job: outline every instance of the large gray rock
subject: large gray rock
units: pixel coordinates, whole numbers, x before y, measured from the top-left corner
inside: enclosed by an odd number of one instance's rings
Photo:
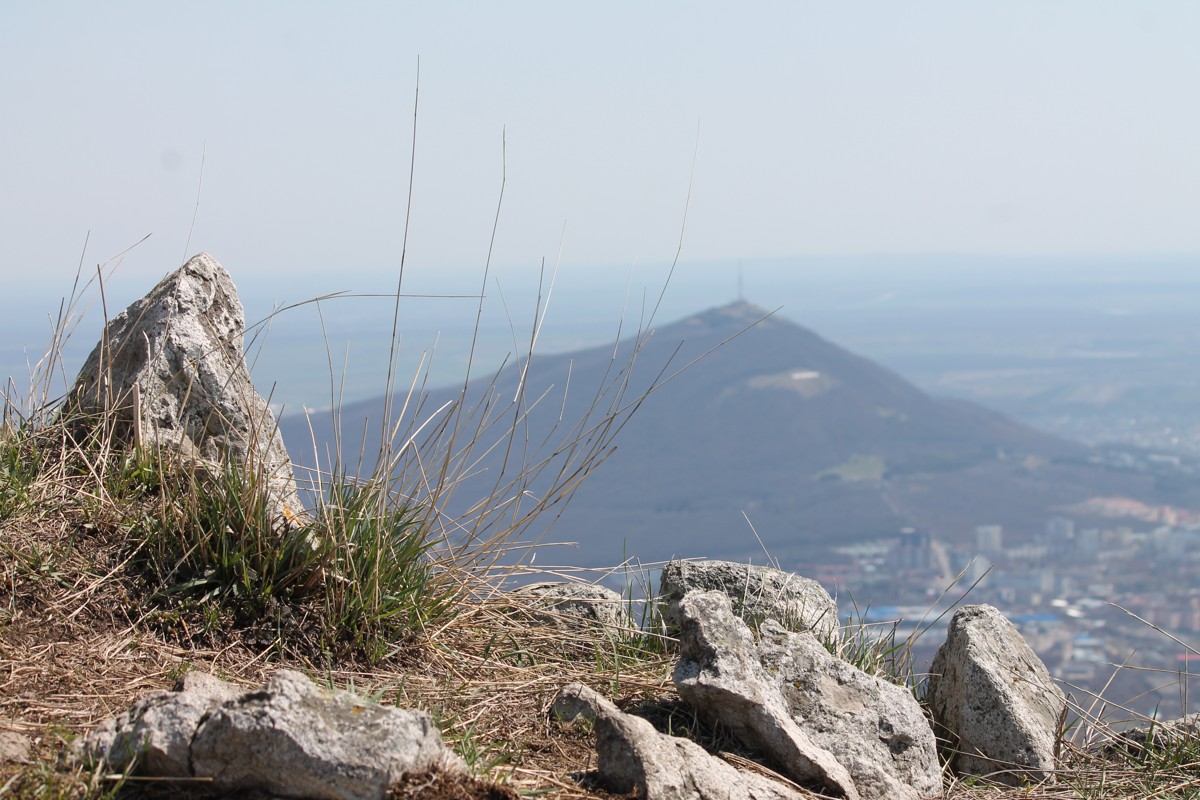
[[[672,677],[680,696],[706,717],[719,722],[747,744],[763,752],[783,774],[799,783],[822,789],[824,793],[856,800],[860,797],[851,775],[832,753],[823,747],[793,719],[776,680],[769,676],[760,663],[754,639],[747,625],[733,613],[729,597],[721,591],[687,593],[677,604],[680,623],[680,658]]]
[[[459,773],[466,769],[462,761],[444,746],[429,714],[376,705],[347,692],[319,688],[300,673],[280,669],[261,690],[245,692],[208,676],[191,676],[172,693],[157,693],[139,701],[131,710],[82,737],[74,747],[75,756],[87,763],[105,763],[109,768],[123,771],[135,764],[141,774],[172,778],[206,778],[217,791],[261,791],[274,795],[325,800],[382,800],[395,783],[406,775],[436,771]]]
[[[917,700],[908,689],[866,673],[832,655],[810,632],[792,633],[769,619],[761,628],[757,656],[771,679],[779,685],[787,708],[798,725],[847,768],[861,797],[915,800],[939,795],[943,784],[935,737]]]
[[[628,612],[624,598],[613,590],[594,584],[567,582],[543,582],[521,587],[511,593],[514,600],[526,606],[539,621],[557,627],[577,630],[594,634],[599,629],[612,633],[636,628]]]
[[[647,720],[620,712],[613,703],[589,688],[579,685],[571,685],[564,688],[554,702],[552,713],[561,721],[571,721],[580,716],[593,721],[597,739],[596,745],[600,778],[611,791],[635,796],[644,800],[801,800],[809,796],[797,789],[758,774],[743,772],[709,753],[691,740],[659,733]]]
[[[1065,708],[1065,698],[1043,664],[1014,627],[997,608],[986,605],[970,605],[958,610],[951,621],[946,642],[939,648],[931,665],[927,696],[939,739],[943,742],[951,768],[959,774],[987,776],[996,781],[1012,785],[1053,778],[1056,743]]]
[[[122,446],[141,445],[171,455],[215,465],[231,464],[252,470],[265,478],[276,514],[302,513],[290,460],[269,405],[251,384],[243,352],[245,327],[244,312],[229,274],[211,255],[201,252],[163,280],[148,294],[111,320],[78,376],[65,406],[66,420],[86,430],[101,426]]]
[[[786,628],[793,631],[812,630],[820,639],[829,639],[836,635],[838,620],[836,604],[820,584],[810,579],[771,568],[723,561],[677,561],[669,561],[662,570],[660,584],[663,621],[669,633],[677,632],[681,626],[676,604],[688,593],[694,591],[721,591],[730,598],[735,613],[751,626],[756,627],[766,619],[774,619]]]

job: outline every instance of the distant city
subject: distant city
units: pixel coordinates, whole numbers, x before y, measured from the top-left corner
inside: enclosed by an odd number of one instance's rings
[[[1109,517],[1109,523],[1082,525],[1070,515],[1050,517],[1041,529],[1013,544],[1000,525],[979,524],[965,546],[956,547],[910,527],[888,537],[840,548],[838,562],[796,565],[797,572],[818,580],[839,598],[839,607],[850,622],[871,624],[878,634],[894,629],[898,641],[923,630],[916,649],[918,668],[944,639],[950,614],[941,614],[954,603],[990,603],[1004,610],[1054,674],[1066,687],[1074,689],[1074,700],[1086,709],[1103,693],[1115,722],[1139,714],[1173,717],[1196,709],[1196,702],[1186,695],[1187,677],[1200,669],[1200,588],[1194,579],[1200,564],[1200,515],[1167,507],[1154,508],[1120,498],[1106,498],[1079,509],[1093,519],[1098,514]],[[868,604],[870,598],[888,598],[886,605]]]

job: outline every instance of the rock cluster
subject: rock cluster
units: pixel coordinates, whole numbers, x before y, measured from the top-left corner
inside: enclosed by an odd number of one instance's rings
[[[947,641],[938,652],[929,686],[932,723],[910,690],[866,673],[832,654],[825,644],[835,641],[836,606],[819,585],[779,571],[717,562],[672,562],[663,569],[661,601],[669,606],[668,623],[679,638],[679,659],[672,679],[682,700],[758,754],[779,779],[741,772],[688,740],[662,734],[644,719],[624,713],[590,689],[575,685],[562,689],[553,710],[561,720],[585,716],[595,721],[600,778],[612,789],[648,799],[703,800],[710,798],[777,798],[805,796],[798,787],[849,800],[894,798],[917,800],[941,795],[941,756],[954,772],[1012,784],[1053,780],[1055,749],[1066,701],[1014,627],[990,606],[966,606],[954,616]]]
[[[575,684],[564,688],[553,703],[552,712],[558,721],[569,722],[581,717],[591,720],[596,731],[599,768],[611,790],[641,798],[661,798],[707,800],[800,800],[808,795],[774,780],[751,773],[742,773],[730,764],[711,755],[698,745],[687,739],[660,733],[645,719],[621,712],[613,703],[587,687]]]

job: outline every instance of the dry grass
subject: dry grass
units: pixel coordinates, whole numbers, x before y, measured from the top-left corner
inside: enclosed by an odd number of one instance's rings
[[[127,708],[138,697],[152,690],[168,689],[185,670],[205,670],[250,687],[261,684],[269,673],[284,666],[303,670],[318,680],[399,706],[429,710],[437,718],[447,739],[484,774],[516,790],[546,790],[561,798],[590,796],[568,775],[595,767],[591,741],[550,721],[547,711],[556,692],[568,682],[584,682],[627,702],[670,694],[670,658],[664,653],[589,654],[595,640],[556,629],[530,625],[502,604],[464,601],[462,611],[440,629],[427,631],[387,663],[371,666],[349,660],[332,666],[289,656],[290,647],[258,628],[228,625],[200,634],[197,620],[188,615],[165,615],[146,604],[146,589],[138,577],[121,570],[121,530],[88,527],[66,501],[62,509],[38,512],[40,519],[12,518],[2,529],[4,606],[0,622],[0,731],[15,732],[32,743],[31,763],[0,763],[1,793],[18,797],[99,796],[110,782],[68,767],[63,760],[67,742],[80,731]],[[176,643],[204,639],[208,646]]]
[[[566,683],[581,682],[615,698],[622,707],[647,717],[662,729],[697,739],[743,769],[762,771],[725,733],[700,721],[675,695],[669,678],[675,659],[669,648],[634,631],[610,647],[597,647],[594,637],[551,625],[536,625],[509,601],[463,601],[460,611],[439,628],[423,631],[406,650],[375,666],[348,659],[334,665],[295,655],[297,650],[260,628],[226,622],[202,632],[199,614],[165,614],[148,604],[144,576],[129,570],[121,525],[98,523],[68,483],[39,487],[41,502],[6,520],[0,533],[3,606],[0,610],[0,732],[16,733],[32,746],[28,762],[0,762],[0,796],[24,798],[95,798],[111,794],[118,783],[103,774],[87,773],[64,760],[68,741],[82,730],[125,709],[137,696],[170,686],[186,670],[205,670],[250,687],[261,683],[271,671],[284,666],[303,670],[317,679],[397,706],[426,709],[435,715],[445,735],[481,776],[513,791],[568,800],[610,796],[587,782],[595,766],[594,742],[586,730],[554,723],[547,712],[554,695]],[[1095,798],[1200,798],[1200,746],[1184,743],[1143,752],[1100,753],[1087,739],[1104,733],[1098,727],[1076,737],[1080,744],[1064,744],[1064,766],[1052,784],[1015,788],[959,779],[947,782],[946,796],[981,800]],[[445,788],[445,797],[493,796],[480,784]],[[122,795],[153,794],[154,787],[126,781]],[[421,797],[415,784],[396,797]]]

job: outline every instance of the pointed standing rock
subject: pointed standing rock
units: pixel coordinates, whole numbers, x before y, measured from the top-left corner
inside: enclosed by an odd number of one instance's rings
[[[961,775],[981,775],[1011,786],[1051,778],[1055,767],[1055,743],[1066,700],[1061,690],[1054,684],[1046,668],[1019,633],[1000,611],[989,605],[969,605],[959,610],[951,620],[946,641],[939,649],[931,665],[927,696],[938,736],[943,742],[952,770]]]
[[[297,514],[301,509],[291,463],[267,402],[253,387],[243,354],[244,312],[228,272],[207,253],[200,253],[165,278],[149,293],[108,323],[101,339],[81,370],[65,406],[66,421],[86,431],[99,427],[124,447],[143,446],[166,454],[216,465],[229,464],[265,476],[274,513],[282,514],[284,507]]]

